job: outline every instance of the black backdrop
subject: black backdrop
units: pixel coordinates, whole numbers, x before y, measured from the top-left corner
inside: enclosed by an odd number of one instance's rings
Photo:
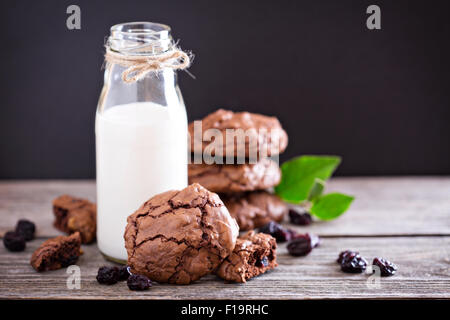
[[[102,65],[103,44],[112,24],[130,21],[150,21],[168,24],[183,48],[192,50],[197,55],[190,71],[198,78],[193,80],[183,72],[180,76],[180,84],[185,100],[190,120],[199,118],[221,106],[236,110],[245,110],[278,116],[290,135],[290,144],[281,161],[299,154],[339,154],[345,159],[337,174],[344,175],[414,174],[450,174],[450,100],[449,79],[450,35],[448,15],[450,7],[447,1],[315,1],[265,1],[261,0],[231,1],[171,1],[77,1],[20,1],[2,1],[0,60],[1,64],[0,145],[0,178],[90,178],[95,176],[95,154],[94,121],[96,104],[103,80]],[[371,4],[379,4],[382,12],[382,30],[371,31],[366,28],[366,7]],[[66,27],[66,7],[77,3],[81,8],[81,30],[69,31]]]

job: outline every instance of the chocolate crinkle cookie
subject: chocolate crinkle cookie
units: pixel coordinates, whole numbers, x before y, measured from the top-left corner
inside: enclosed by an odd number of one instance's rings
[[[54,226],[58,229],[69,234],[76,232],[79,232],[83,243],[90,243],[95,240],[96,230],[96,205],[85,199],[76,198],[68,195],[63,195],[53,200],[53,210],[55,218]]]
[[[60,236],[45,241],[33,254],[30,262],[32,267],[37,271],[41,271],[54,270],[66,267],[75,263],[82,252],[80,248],[81,242],[81,235],[77,232],[69,236]]]
[[[281,153],[286,149],[288,141],[288,137],[277,118],[248,112],[239,112],[235,113],[229,110],[219,109],[200,120],[190,123],[188,128],[191,139],[191,151],[195,153],[202,153],[211,143],[211,141],[203,141],[203,133],[209,129],[219,130],[222,135],[222,141],[214,141],[214,143],[219,149],[224,157],[227,155],[227,151],[231,153],[229,156],[238,157],[243,153],[245,158],[254,158],[255,154],[258,159],[261,152],[266,151],[266,156],[273,156]],[[232,135],[228,141],[226,132],[230,129],[234,130],[240,129],[245,133],[246,137],[242,139],[237,139]],[[201,131],[199,135],[194,134],[196,123],[201,124]],[[211,150],[211,155],[215,156],[215,150]]]
[[[241,231],[244,231],[262,227],[271,221],[281,222],[289,209],[287,205],[277,196],[268,192],[260,191],[229,195],[219,195],[233,218],[235,218]]]
[[[189,164],[189,183],[198,183],[213,192],[222,193],[242,192],[267,189],[275,186],[280,182],[281,176],[280,168],[276,162],[268,158],[264,158],[253,164],[230,165],[206,164]]]
[[[144,203],[135,213],[128,217],[124,236],[128,257],[128,263],[131,273],[144,275],[155,281],[165,283],[188,284],[215,270],[219,265],[232,251],[235,245],[239,229],[237,223],[231,216],[217,194],[210,192],[198,184],[193,184],[180,191],[168,191],[153,197]]]
[[[227,281],[245,283],[246,281],[278,266],[276,259],[276,250],[277,246],[276,241],[273,237],[267,234],[257,233],[250,231],[243,236],[238,238],[237,242],[232,254],[220,265],[216,273],[219,277]]]

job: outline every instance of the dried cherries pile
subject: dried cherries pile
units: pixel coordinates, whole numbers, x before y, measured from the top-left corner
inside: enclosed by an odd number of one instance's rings
[[[347,250],[340,253],[337,262],[341,265],[341,270],[347,273],[361,273],[365,271],[368,264],[366,260],[356,251]],[[377,274],[377,269],[379,270],[379,274],[384,277],[391,276],[395,274],[398,269],[396,265],[385,259],[377,257],[373,259],[372,266],[372,272]]]
[[[319,245],[320,241],[319,237],[308,233],[300,234],[293,230],[286,228],[275,222],[272,221],[259,229],[260,232],[269,234],[275,238],[280,243],[287,242],[287,249],[289,254],[293,256],[304,256],[309,254],[313,249]],[[367,269],[368,263],[366,259],[360,255],[358,251],[345,250],[339,254],[337,261],[340,265],[342,271],[348,273],[362,273]],[[372,263],[372,272],[377,273],[383,277],[392,276],[397,272],[398,268],[395,264],[383,258],[375,257]],[[305,211],[294,210],[290,210],[289,215],[291,223],[298,225],[307,225],[311,223],[312,219],[309,213]]]
[[[297,256],[303,256],[309,254],[312,250],[314,248],[318,246],[320,242],[319,236],[308,234],[300,234],[293,230],[284,228],[284,227],[277,223],[272,221],[267,224],[258,230],[261,232],[268,234],[272,236],[280,243],[288,241],[287,248],[290,255]]]
[[[111,285],[116,283],[120,281],[127,281],[127,284],[130,290],[139,291],[146,290],[151,287],[152,284],[150,279],[143,275],[131,274],[128,266],[119,267],[121,268],[115,267],[103,266],[99,268],[98,273],[96,279],[101,284]]]
[[[26,247],[26,241],[30,241],[30,240],[34,239],[35,233],[36,228],[34,223],[28,220],[22,219],[18,221],[18,222],[14,231],[10,231],[6,232],[3,238],[3,242],[6,249],[13,252],[17,252],[24,251]]]

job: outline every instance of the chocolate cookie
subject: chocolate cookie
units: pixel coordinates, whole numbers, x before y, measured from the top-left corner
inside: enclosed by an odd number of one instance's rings
[[[261,233],[255,234],[254,230],[249,232],[243,236],[238,238],[233,252],[219,267],[216,273],[218,276],[227,281],[244,283],[249,279],[257,276],[271,269],[274,269],[278,265],[276,261],[276,241],[272,236]]]
[[[201,122],[201,130],[200,134],[194,134],[194,130],[195,122],[190,123],[188,128],[191,139],[191,151],[195,153],[202,153],[212,142],[204,136],[206,130],[211,129],[219,130],[222,135],[222,142],[218,139],[214,139],[214,146],[218,148],[211,151],[211,155],[215,156],[218,149],[225,158],[227,149],[231,156],[238,157],[244,154],[246,158],[259,158],[276,155],[282,153],[286,148],[288,141],[288,137],[277,118],[248,112],[241,112],[235,113],[224,109],[220,109],[205,117]],[[238,139],[234,136],[229,135],[227,140],[227,129],[233,129],[235,134],[239,128],[246,136],[240,135],[241,139]]]
[[[227,195],[221,195],[221,198],[229,211],[231,216],[235,218],[241,231],[249,230],[261,227],[272,221],[281,222],[289,210],[286,204],[276,195],[263,191],[239,194]]]
[[[198,184],[193,184],[180,191],[168,191],[153,197],[147,201],[134,213],[128,217],[124,238],[128,256],[128,264],[132,273],[145,275],[154,281],[181,284],[188,284],[215,270],[218,266],[232,251],[235,245],[239,229],[237,223],[231,216],[217,194],[210,192]]]
[[[32,267],[37,271],[41,271],[54,270],[66,267],[75,263],[82,252],[80,248],[81,242],[80,232],[76,232],[69,236],[60,236],[45,241],[33,254],[30,262]]]
[[[67,195],[63,195],[53,200],[53,210],[55,217],[54,226],[58,229],[69,234],[76,232],[80,232],[82,243],[90,243],[95,239],[96,233],[96,205],[87,200],[77,198]]]
[[[213,192],[222,193],[240,192],[266,189],[275,186],[280,182],[281,176],[280,168],[276,162],[267,158],[265,158],[254,164],[230,165],[224,165],[190,164],[188,173],[189,177],[189,183],[198,183]]]

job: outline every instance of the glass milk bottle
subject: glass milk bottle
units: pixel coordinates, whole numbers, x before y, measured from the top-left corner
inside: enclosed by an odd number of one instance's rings
[[[103,87],[98,104],[95,129],[96,135],[97,202],[97,235],[98,247],[106,258],[122,262],[127,260],[123,236],[128,216],[138,209],[141,204],[156,194],[173,189],[181,189],[187,186],[187,116],[182,96],[178,87],[176,69],[182,69],[189,65],[189,57],[175,46],[168,26],[149,22],[133,22],[113,26],[106,45],[106,63]]]

